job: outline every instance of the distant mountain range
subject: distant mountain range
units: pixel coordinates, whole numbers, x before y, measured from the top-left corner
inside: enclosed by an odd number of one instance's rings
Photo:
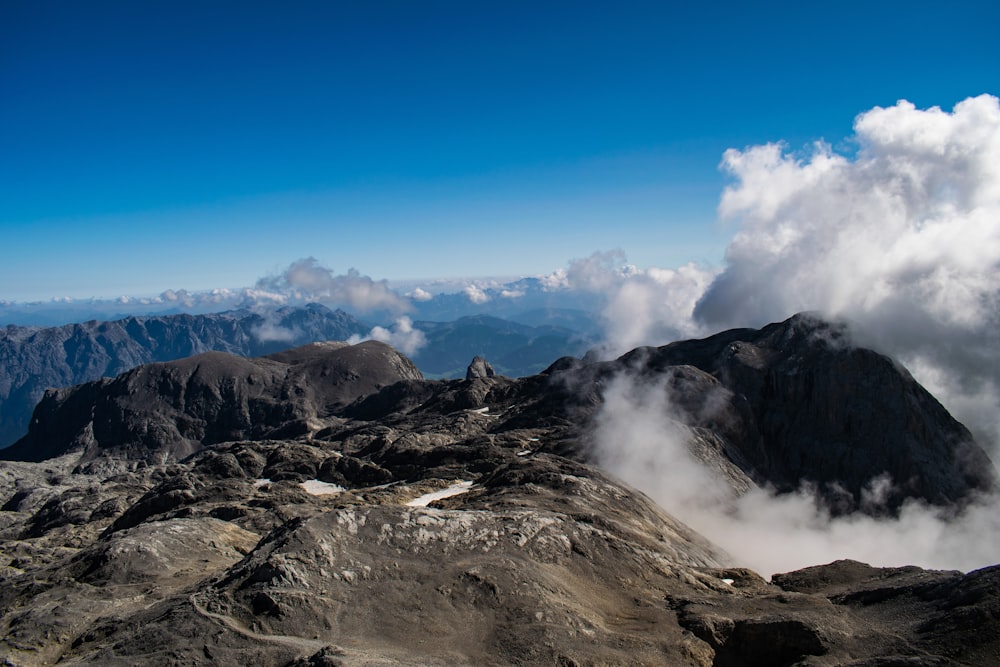
[[[413,326],[425,333],[427,344],[412,355],[413,360],[427,376],[439,378],[453,378],[462,377],[471,358],[478,355],[489,359],[496,371],[505,376],[516,377],[538,373],[558,358],[564,356],[582,356],[596,341],[564,327],[548,325],[531,326],[487,315],[466,316],[452,322],[438,322],[418,321]],[[548,317],[539,317],[539,321],[545,322]]]
[[[221,351],[250,358],[317,341],[340,341],[367,336],[372,327],[341,310],[331,310],[322,305],[310,304],[298,307],[263,308],[197,315],[134,316],[112,321],[91,321],[54,327],[26,327],[10,325],[0,330],[0,448],[9,445],[26,433],[32,410],[47,389],[66,387],[106,377],[112,377],[142,364],[174,360],[209,351]],[[560,356],[581,354],[593,341],[568,328],[546,324],[552,321],[587,327],[586,314],[577,311],[541,310],[528,314],[537,327],[485,316],[468,317],[449,323],[420,321],[417,327],[426,333],[427,344],[414,355],[415,362],[429,377],[448,378],[463,376],[468,362],[474,355],[488,355],[499,372],[513,377],[536,373]]]
[[[592,315],[600,310],[603,298],[592,292],[569,288],[562,284],[550,285],[540,278],[529,277],[506,281],[491,280],[460,280],[436,283],[423,290],[411,284],[408,291],[401,288],[393,289],[382,281],[373,284],[388,300],[402,306],[413,319],[432,321],[450,321],[467,316],[487,314],[531,325],[548,324],[567,326],[582,333],[597,333],[597,319]],[[218,289],[198,292],[168,291],[153,297],[122,297],[115,299],[56,299],[32,302],[0,301],[0,324],[15,324],[21,326],[59,326],[69,323],[97,320],[112,321],[131,317],[210,314],[228,311],[271,309],[282,306],[303,306],[309,303],[335,303],[357,317],[385,323],[400,313],[399,309],[354,311],[343,299],[330,299],[328,295],[308,293],[267,284],[266,288]],[[367,277],[341,276],[344,281],[364,281]]]

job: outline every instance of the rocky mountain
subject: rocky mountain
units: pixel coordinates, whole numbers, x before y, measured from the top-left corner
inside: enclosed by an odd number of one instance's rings
[[[851,346],[843,328],[798,315],[787,322],[641,350],[607,362],[564,358],[536,376],[516,379],[487,373],[484,359],[462,380],[426,380],[407,359],[380,343],[312,345],[251,360],[218,353],[142,367],[118,377],[49,393],[35,413],[29,434],[8,452],[40,462],[0,462],[0,654],[11,664],[429,665],[590,664],[927,666],[996,664],[1000,651],[1000,566],[966,573],[840,561],[763,579],[627,486],[599,471],[590,461],[589,432],[615,378],[670,386],[671,418],[687,431],[693,452],[737,487],[838,479],[842,492],[828,497],[842,511],[863,507],[852,497],[854,481],[888,474],[903,482],[898,493],[950,508],[997,485],[991,462],[963,428],[891,359]]]
[[[308,306],[257,312],[240,310],[208,315],[183,315],[131,317],[109,322],[92,321],[55,327],[28,327],[8,326],[0,330],[0,448],[9,445],[26,433],[32,410],[48,388],[67,387],[103,377],[114,377],[141,364],[174,360],[213,350],[246,356],[258,356],[310,342],[325,340],[346,340],[352,335],[365,333],[370,329],[343,311],[332,311],[317,303]]]
[[[215,314],[133,317],[107,322],[94,321],[48,328],[8,326],[0,330],[0,448],[7,447],[26,433],[33,408],[42,398],[46,389],[64,388],[105,377],[112,378],[142,364],[171,361],[209,351],[219,351],[247,357],[264,355],[312,342],[347,339],[368,334],[371,327],[340,310],[332,311],[317,303],[306,306],[253,311],[239,310]],[[512,377],[535,374],[561,356],[581,354],[591,342],[566,328],[546,325],[530,326],[493,317],[477,316],[450,322],[419,322],[417,328],[426,333],[426,343],[412,358],[424,373],[436,377],[463,377],[469,357],[487,354],[500,372]],[[534,313],[535,319],[564,316],[560,314]]]

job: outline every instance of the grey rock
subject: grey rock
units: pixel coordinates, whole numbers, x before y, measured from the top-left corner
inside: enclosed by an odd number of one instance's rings
[[[466,372],[466,379],[471,380],[477,378],[481,378],[494,377],[496,374],[492,366],[487,360],[480,356],[475,356],[469,365]]]
[[[639,383],[664,383],[670,388],[676,419],[698,433],[711,432],[717,454],[739,468],[753,482],[791,493],[807,483],[817,488],[832,512],[893,513],[910,497],[946,507],[997,488],[997,470],[966,429],[895,361],[870,350],[853,346],[845,325],[824,322],[810,315],[798,315],[763,328],[729,330],[702,340],[681,341],[657,348],[640,348],[609,362],[556,361],[539,379],[527,379],[517,413],[509,415],[510,423],[559,425],[572,429],[574,424],[586,425],[603,403],[603,389],[614,378],[624,375]],[[892,485],[880,502],[872,502],[865,489],[878,476],[887,476]]]

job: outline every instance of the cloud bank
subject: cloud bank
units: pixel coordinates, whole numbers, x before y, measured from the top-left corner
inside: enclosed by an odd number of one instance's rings
[[[628,264],[622,251],[595,253],[539,280],[546,290],[583,290],[602,296],[606,357],[619,354],[640,345],[661,345],[674,339],[703,336],[731,327],[761,326],[807,310],[849,321],[857,342],[898,359],[996,454],[1000,453],[1000,202],[1000,103],[996,97],[984,95],[959,102],[951,112],[936,107],[922,111],[904,100],[889,108],[878,107],[857,116],[849,144],[856,152],[841,155],[821,141],[800,155],[779,142],[725,152],[721,167],[733,178],[719,205],[720,216],[735,228],[722,271],[692,264],[675,269],[639,269]]]
[[[714,270],[691,263],[676,269],[640,269],[627,263],[624,251],[615,250],[607,252],[597,252],[588,257],[571,261],[567,267],[539,279],[546,290],[576,290],[602,296],[601,314],[604,331],[603,356],[613,357],[641,345],[657,345],[674,340],[698,335],[704,332],[704,327],[693,319],[694,308],[716,274]]]

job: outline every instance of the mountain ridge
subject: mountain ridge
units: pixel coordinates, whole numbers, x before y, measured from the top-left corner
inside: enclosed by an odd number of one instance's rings
[[[33,409],[48,388],[63,388],[104,377],[112,377],[146,363],[171,361],[214,349],[251,358],[318,341],[361,339],[371,335],[371,327],[340,310],[332,311],[319,304],[263,310],[236,310],[213,314],[128,317],[114,321],[91,321],[55,327],[21,327],[10,325],[0,330],[0,448],[10,445],[26,433]],[[580,353],[588,343],[570,330],[546,325],[534,326],[486,316],[475,316],[455,322],[419,322],[427,331],[422,348],[413,357],[423,371],[436,377],[461,377],[469,357],[489,353],[501,371],[514,376],[537,373],[559,355]]]
[[[369,328],[341,310],[334,311],[313,303],[306,307],[280,308],[262,314],[244,309],[209,315],[133,316],[114,321],[91,321],[54,327],[18,327],[10,325],[0,330],[0,429],[0,448],[9,445],[26,433],[32,411],[47,389],[67,387],[104,377],[112,377],[145,363],[174,360],[214,349],[249,356],[257,356],[318,339],[344,340],[367,332]]]

